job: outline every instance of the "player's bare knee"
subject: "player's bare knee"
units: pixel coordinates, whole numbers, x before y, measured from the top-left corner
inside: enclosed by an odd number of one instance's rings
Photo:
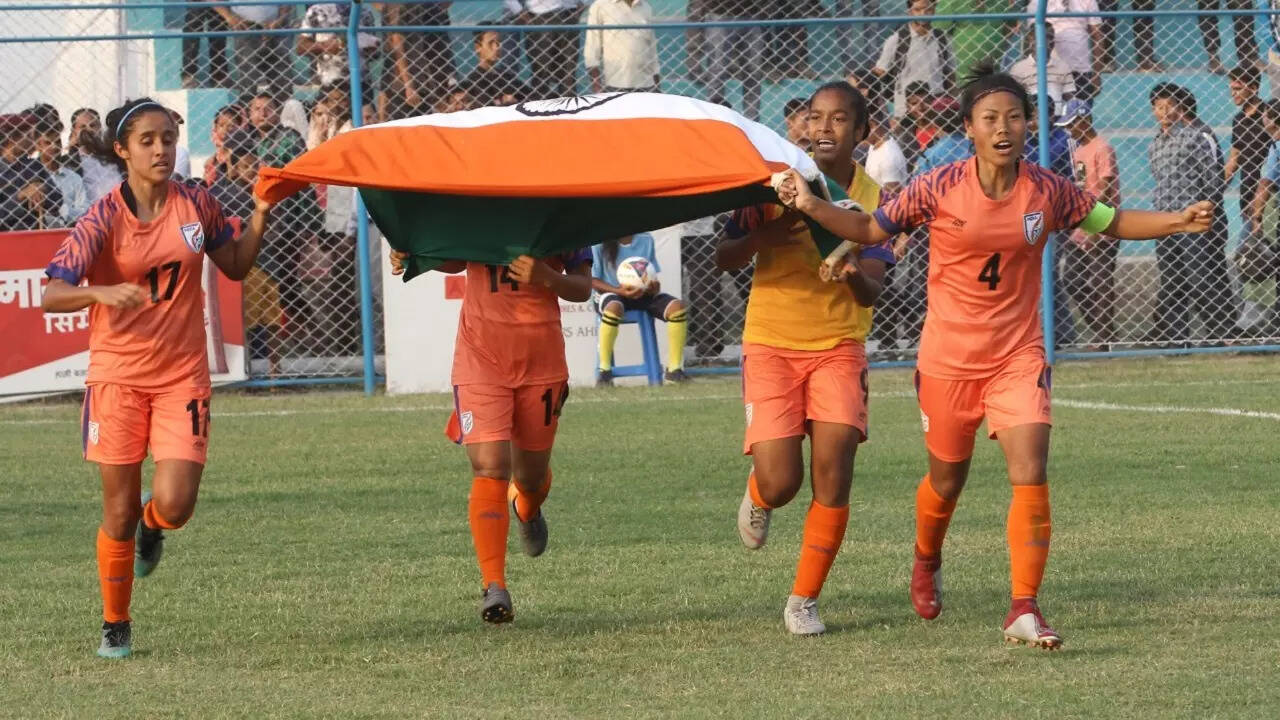
[[[756,486],[762,500],[771,507],[776,508],[786,505],[797,495],[803,483],[803,473],[802,469],[796,471],[788,470],[778,470],[762,473],[758,467],[756,473]]]
[[[605,305],[604,311],[609,314],[620,317],[624,314],[624,309],[622,303],[615,301],[611,301]]]
[[[152,499],[152,510],[163,529],[177,529],[182,527],[190,520],[194,513],[195,503],[195,496],[163,498],[158,496]]]
[[[546,468],[519,468],[512,478],[522,492],[533,493],[539,492],[545,485],[547,481],[547,472]]]
[[[127,540],[134,535],[141,513],[141,509],[137,496],[123,497],[104,498],[103,506],[102,529],[110,537],[115,540]]]
[[[1008,463],[1008,474],[1011,485],[1041,485],[1047,483],[1047,467],[1045,462],[1038,460],[1028,460],[1024,461],[1012,461]]]
[[[668,304],[664,315],[665,319],[669,320],[674,317],[685,312],[685,305],[679,300],[674,300]]]

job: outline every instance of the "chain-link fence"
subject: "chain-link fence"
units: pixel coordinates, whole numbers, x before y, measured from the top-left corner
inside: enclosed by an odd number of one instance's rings
[[[1080,232],[1059,236],[1050,281],[1055,345],[1070,352],[1265,346],[1278,340],[1275,186],[1280,180],[1279,123],[1272,123],[1271,89],[1280,79],[1276,16],[1246,0],[1167,0],[1154,15],[1154,0],[1048,0],[1044,65],[1036,62],[1035,0],[594,0],[458,0],[454,2],[326,3],[198,2],[0,6],[0,46],[8,79],[0,96],[6,113],[31,109],[38,121],[30,135],[7,131],[0,225],[5,229],[66,224],[119,176],[78,147],[79,134],[124,98],[149,93],[184,116],[180,173],[210,184],[233,211],[243,213],[258,162],[280,164],[352,126],[353,112],[363,123],[592,91],[653,89],[722,102],[806,145],[803,102],[821,82],[845,79],[871,98],[874,131],[855,156],[890,191],[919,173],[969,153],[954,97],[967,70],[985,59],[1010,72],[1049,104],[1048,162],[1098,195],[1132,207],[1174,209],[1204,197],[1220,204],[1214,230],[1207,235],[1128,244]],[[258,271],[244,289],[255,377],[305,377],[359,374],[362,350],[356,201],[350,189],[317,185],[282,207]],[[697,365],[736,362],[751,272],[718,273],[713,256],[724,219],[710,218],[680,228],[681,287],[690,308],[690,358]],[[926,307],[927,235],[898,241],[899,261],[880,304],[869,348],[875,361],[911,360]],[[1039,162],[1039,135],[1027,156]]]

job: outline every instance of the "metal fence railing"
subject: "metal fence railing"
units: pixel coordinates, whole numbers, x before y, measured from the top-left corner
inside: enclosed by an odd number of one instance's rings
[[[29,138],[6,138],[6,166],[15,183],[0,184],[0,195],[37,179],[48,189],[37,208],[30,195],[0,198],[0,230],[70,222],[113,180],[77,153],[76,140],[93,118],[128,97],[150,94],[184,115],[185,175],[203,179],[228,198],[242,197],[255,173],[254,159],[277,165],[353,126],[419,114],[601,90],[653,89],[723,102],[803,143],[786,116],[793,98],[805,99],[820,82],[845,78],[871,97],[875,128],[858,156],[883,185],[900,184],[964,148],[953,103],[957,84],[973,64],[988,59],[1019,76],[1039,98],[1036,160],[1099,191],[1098,177],[1115,175],[1115,190],[1127,206],[1171,208],[1193,194],[1220,202],[1218,222],[1208,236],[1126,244],[1078,233],[1057,237],[1045,273],[1045,320],[1051,345],[1065,357],[1279,348],[1275,192],[1280,176],[1279,130],[1264,99],[1280,93],[1279,11],[1231,0],[1220,10],[1201,0],[1133,1],[1131,11],[1117,12],[1117,1],[1040,0],[862,0],[594,0],[457,0],[377,3],[145,2],[0,5],[0,57],[8,76],[0,97],[4,113],[33,109],[44,118]],[[350,189],[316,185],[282,209],[257,282],[246,288],[253,377],[270,382],[359,377],[371,388],[380,362],[379,241]],[[690,360],[695,367],[734,364],[751,274],[715,272],[711,257],[721,222],[711,218],[680,228],[682,289],[690,309]],[[905,238],[868,347],[875,362],[911,361],[924,312],[927,237]],[[1079,110],[1074,100],[1088,100],[1089,115],[1060,125],[1058,115]]]

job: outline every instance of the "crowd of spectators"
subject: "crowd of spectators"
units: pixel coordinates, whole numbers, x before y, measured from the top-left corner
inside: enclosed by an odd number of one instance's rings
[[[450,26],[449,2],[366,3],[359,33],[365,123],[592,91],[661,91],[664,77],[651,0],[505,0],[503,15],[469,34],[471,57],[456,62],[449,32],[375,29]],[[196,175],[238,212],[252,210],[247,195],[260,165],[280,165],[353,126],[347,30],[351,4],[317,3],[304,7],[262,3],[184,10],[186,32],[297,28],[306,32],[183,39],[181,72],[183,87],[229,87],[237,98],[218,110],[209,136],[214,151]],[[908,0],[911,22],[891,28],[868,25],[856,29],[869,48],[841,51],[850,83],[868,95],[872,109],[871,133],[857,155],[872,177],[893,193],[915,175],[969,155],[956,96],[957,83],[985,50],[1034,93],[1037,88],[1034,38],[1016,23],[942,25],[932,20],[939,10],[936,0]],[[1232,99],[1240,107],[1226,154],[1211,129],[1197,118],[1194,94],[1179,86],[1160,84],[1149,98],[1157,126],[1148,158],[1158,210],[1181,206],[1194,194],[1220,200],[1228,183],[1240,175],[1240,213],[1253,233],[1261,232],[1264,210],[1280,185],[1280,104],[1259,98],[1261,70],[1280,80],[1280,54],[1258,55],[1252,20],[1234,24],[1238,63],[1228,76]],[[249,287],[264,308],[251,323],[275,363],[285,322],[297,325],[289,334],[320,349],[338,318],[323,298],[325,283],[354,283],[353,195],[349,189],[319,186],[299,196]],[[56,108],[40,104],[21,113],[0,116],[0,231],[68,226],[122,180],[117,169],[82,150],[83,136],[103,132],[97,110],[76,108],[65,127]],[[1050,109],[1050,166],[1105,198],[1120,198],[1116,152],[1092,123],[1091,103],[1116,65],[1114,20],[1083,16],[1052,19],[1046,30],[1048,96],[1035,99]],[[722,105],[730,81],[740,81],[742,114],[759,120],[763,84],[796,77],[815,77],[803,26],[715,25],[685,30],[683,75]],[[1208,243],[1180,237],[1158,244],[1159,291],[1148,341],[1187,343],[1191,316],[1199,315],[1210,338],[1232,338],[1238,301],[1225,281],[1205,282],[1205,273],[1227,275],[1226,217],[1222,211]],[[1059,340],[1105,346],[1115,341],[1117,242],[1077,232],[1060,238]],[[919,235],[898,240],[899,266],[882,302],[874,338],[886,347],[914,347],[923,315],[927,238]],[[688,18],[711,22],[823,16],[825,10],[812,0],[689,0]],[[705,316],[719,280],[705,278],[686,294],[694,301],[690,329],[699,356],[723,346]],[[1034,0],[947,0],[942,11],[959,13],[1034,9]],[[1138,71],[1158,71],[1149,18],[1133,20]],[[779,124],[792,142],[806,148],[804,99],[786,102]],[[1210,71],[1223,72],[1216,17],[1199,23]],[[1050,0],[1048,11],[1088,13],[1118,8],[1115,0]],[[709,247],[718,223],[712,217],[686,227],[686,242]],[[508,25],[585,25],[585,30],[499,31],[498,22]],[[878,13],[877,0],[839,0],[841,12]],[[744,299],[749,276],[732,278],[734,302]],[[192,176],[184,147],[176,164],[179,176]],[[1035,133],[1026,158],[1040,161]],[[294,57],[307,61],[307,72],[296,72]],[[697,252],[681,252],[692,268]]]

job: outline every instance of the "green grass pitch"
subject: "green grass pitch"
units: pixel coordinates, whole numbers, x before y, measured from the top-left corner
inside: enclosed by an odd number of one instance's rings
[[[546,507],[552,542],[543,558],[524,558],[513,530],[507,567],[517,620],[508,627],[487,627],[477,617],[479,583],[466,524],[467,462],[441,432],[450,405],[446,396],[380,397],[325,393],[216,394],[212,453],[195,519],[170,537],[161,568],[134,587],[134,659],[115,663],[94,658],[100,615],[92,545],[100,507],[95,469],[79,460],[78,406],[69,402],[0,408],[0,717],[735,717],[1187,717],[1276,717],[1280,694],[1280,361],[1273,356],[1065,363],[1056,371],[1051,481],[1055,535],[1041,605],[1067,644],[1058,654],[1004,646],[999,635],[1009,587],[1003,523],[1009,494],[996,444],[980,438],[971,479],[951,529],[946,552],[945,612],[932,624],[915,618],[906,595],[913,536],[913,492],[925,465],[918,417],[908,371],[872,372],[871,440],[859,450],[848,535],[820,602],[827,636],[800,640],[785,635],[780,612],[790,587],[808,492],[777,513],[767,548],[752,553],[739,545],[733,520],[749,464],[740,454],[742,419],[737,378],[704,379],[686,387],[575,391],[565,411],[555,457],[556,484]]]

